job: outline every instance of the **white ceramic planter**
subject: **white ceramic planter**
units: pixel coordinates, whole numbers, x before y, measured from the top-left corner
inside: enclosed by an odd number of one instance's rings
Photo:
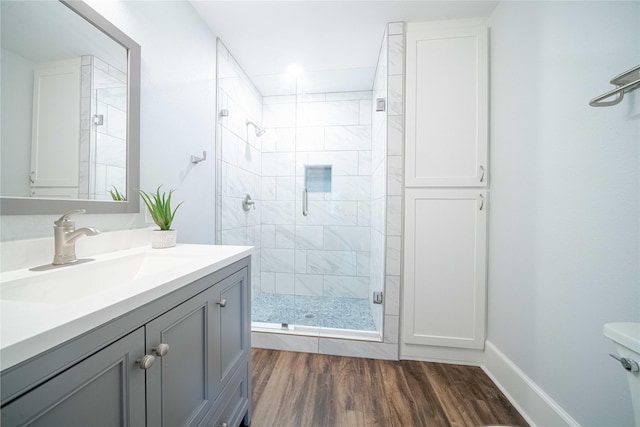
[[[152,248],[156,249],[160,249],[173,247],[176,245],[177,235],[177,230],[172,229],[170,230],[153,230],[151,242]]]

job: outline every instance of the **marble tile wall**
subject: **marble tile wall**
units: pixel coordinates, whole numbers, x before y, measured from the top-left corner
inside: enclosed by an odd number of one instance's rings
[[[385,263],[380,261],[385,259],[385,231],[384,226],[386,215],[386,179],[387,147],[386,143],[387,129],[387,111],[376,111],[375,101],[372,107],[372,152],[371,225],[370,232],[371,248],[370,275],[369,290],[370,294],[384,289]],[[375,74],[373,90],[373,100],[382,99],[387,99],[387,76],[388,36],[387,29],[385,29]],[[377,330],[382,330],[383,324],[383,306],[379,304],[374,304],[371,298],[370,307]]]
[[[262,261],[262,291],[286,294],[359,298],[369,298],[369,280],[371,240],[371,212],[372,160],[371,129],[372,91],[263,97],[263,121],[268,130],[262,145]],[[332,165],[331,192],[308,192],[308,216],[302,215],[302,191],[305,186],[304,179],[305,165]],[[380,253],[379,264],[383,258]]]
[[[386,243],[385,251],[386,255],[384,277],[385,282],[384,327],[384,343],[398,344],[399,330],[399,316],[400,306],[399,301],[400,285],[402,234],[402,200],[404,128],[404,68],[405,46],[404,23],[400,22],[388,23],[387,30],[387,113],[386,136],[386,167],[385,217],[382,226],[384,231]]]
[[[262,96],[227,49],[222,42],[218,41],[217,67],[218,71],[218,113],[224,109],[228,111],[228,116],[224,117],[219,115],[216,135],[216,213],[216,243],[233,245],[251,245],[255,247],[252,259],[252,288],[256,291],[260,289],[261,276],[260,271],[262,257],[261,252],[261,214],[276,214],[263,202],[261,177],[263,160],[262,149],[264,137],[256,137],[254,128],[246,125],[247,119],[262,125]],[[282,253],[266,253],[267,259],[277,265],[287,265],[288,261],[287,255]],[[255,208],[247,212],[242,209],[242,202],[246,193],[255,201]]]
[[[126,133],[127,107],[126,74],[115,67],[94,56],[82,56],[81,74],[81,115],[79,196],[99,200],[112,200],[109,191],[115,187],[124,195],[126,187]],[[98,116],[102,116],[103,124],[97,124],[93,119]]]

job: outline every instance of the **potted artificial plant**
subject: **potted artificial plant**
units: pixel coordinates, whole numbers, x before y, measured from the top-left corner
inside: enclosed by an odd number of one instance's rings
[[[177,210],[183,202],[179,203],[172,211],[171,206],[171,199],[172,193],[176,190],[170,190],[168,194],[164,192],[160,193],[160,185],[154,193],[149,193],[139,190],[140,195],[148,210],[154,222],[159,226],[159,230],[154,230],[152,237],[152,248],[168,248],[176,245],[177,234],[176,230],[170,228]]]

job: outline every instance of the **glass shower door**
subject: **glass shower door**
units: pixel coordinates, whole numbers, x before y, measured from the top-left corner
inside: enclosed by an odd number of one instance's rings
[[[296,107],[295,160],[295,246],[294,301],[295,321],[297,325],[336,329],[375,330],[370,307],[369,284],[370,257],[371,163],[371,92],[306,93],[304,77],[300,77],[297,86]]]

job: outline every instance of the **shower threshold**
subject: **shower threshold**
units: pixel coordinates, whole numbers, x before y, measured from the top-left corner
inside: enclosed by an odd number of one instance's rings
[[[305,336],[328,338],[333,338],[364,341],[382,342],[382,337],[380,332],[376,331],[370,331],[310,326],[272,323],[258,322],[253,321],[251,328],[252,332],[269,333],[290,335]]]

